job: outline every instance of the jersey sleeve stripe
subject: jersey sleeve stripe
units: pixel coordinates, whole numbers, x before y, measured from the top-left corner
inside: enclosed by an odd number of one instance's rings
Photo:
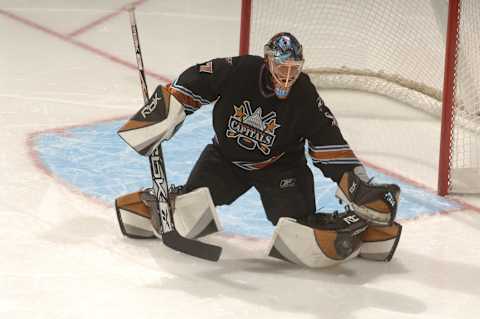
[[[354,158],[345,159],[339,160],[316,160],[312,158],[313,163],[316,164],[330,165],[334,164],[347,165],[356,164],[361,165],[361,163],[358,159]]]
[[[334,145],[328,145],[316,146],[309,142],[309,154],[314,164],[330,165],[334,164],[338,165],[342,165],[361,164],[351,149],[348,144]]]
[[[355,156],[352,150],[348,149],[342,150],[329,150],[315,151],[310,149],[309,151],[309,155],[315,160],[331,160],[338,159],[355,158]]]
[[[335,150],[349,150],[350,148],[347,144],[339,145],[330,145],[320,146],[316,146],[310,143],[309,144],[309,149],[312,150],[317,151],[328,150],[326,151]]]
[[[203,104],[198,101],[194,100],[191,96],[187,95],[180,91],[175,88],[170,88],[170,91],[173,96],[184,106],[186,112],[188,113],[192,113],[199,109]]]
[[[175,86],[174,82],[169,88],[170,93],[175,96],[175,98],[184,106],[186,114],[191,114],[198,110],[202,106],[210,103],[209,101],[194,94],[193,94],[187,89],[181,86]]]
[[[192,92],[192,91],[185,87],[177,83],[178,80],[175,80],[170,87],[180,92],[184,95],[187,96],[193,101],[200,105],[204,105],[212,103],[214,101],[209,101],[208,99],[204,98],[203,97]]]

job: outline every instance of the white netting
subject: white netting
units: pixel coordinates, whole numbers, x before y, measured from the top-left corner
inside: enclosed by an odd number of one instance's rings
[[[479,181],[480,177],[480,75],[480,0],[466,0],[461,2],[458,44],[455,71],[455,99],[452,156],[451,191],[460,192],[476,192],[480,191]]]
[[[250,46],[250,53],[262,55],[264,43],[276,32],[287,31],[293,33],[304,46],[305,67],[318,88],[347,88],[364,90],[386,95],[435,115],[440,116],[444,70],[444,57],[448,2],[444,0],[324,0],[320,1],[300,0],[253,0]],[[479,167],[478,127],[479,93],[478,83],[480,47],[479,40],[480,0],[465,0],[463,12],[460,41],[466,47],[460,51],[457,79],[457,93],[463,105],[454,120],[465,128],[455,130],[454,167]]]

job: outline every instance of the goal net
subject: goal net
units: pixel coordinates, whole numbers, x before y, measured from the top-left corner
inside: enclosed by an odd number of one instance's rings
[[[373,0],[324,0],[320,1],[300,0],[243,0],[242,25],[250,12],[250,19],[248,36],[241,34],[241,46],[252,54],[263,55],[263,44],[275,33],[285,31],[292,32],[304,46],[304,53],[306,57],[305,68],[317,88],[344,88],[368,91],[388,96],[438,117],[442,117],[442,103],[444,92],[452,92],[452,106],[450,114],[443,116],[451,119],[447,134],[442,134],[441,155],[439,175],[439,193],[456,192],[480,192],[480,0],[451,0],[450,9],[448,0],[411,0],[395,1]],[[446,43],[449,34],[455,38],[451,63],[452,86],[444,90]],[[447,27],[448,16],[457,16],[458,25]]]

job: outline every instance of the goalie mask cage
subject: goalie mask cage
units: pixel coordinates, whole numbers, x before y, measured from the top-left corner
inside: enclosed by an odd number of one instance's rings
[[[439,117],[442,121],[439,163],[438,191],[441,196],[450,193],[480,193],[480,0],[404,0],[400,1],[368,0],[324,0],[320,1],[302,0],[243,0],[240,39],[240,54],[252,54],[263,55],[263,45],[273,34],[283,31],[290,32],[298,37],[303,46],[306,58],[305,70],[318,88],[343,88],[360,90],[382,94]]]

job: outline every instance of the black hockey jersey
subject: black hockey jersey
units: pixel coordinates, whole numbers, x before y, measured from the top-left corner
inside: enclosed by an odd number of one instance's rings
[[[223,156],[239,167],[250,171],[264,168],[270,165],[287,165],[293,161],[302,160],[305,156],[305,142],[308,142],[309,153],[315,166],[321,169],[324,175],[338,182],[343,173],[361,164],[342,136],[334,116],[325,104],[307,75],[302,73],[291,89],[287,99],[278,99],[274,94],[271,84],[270,75],[261,57],[245,55],[237,57],[216,59],[190,67],[179,76],[170,86],[170,91],[184,106],[187,114],[193,113],[203,105],[215,102],[213,110],[214,143],[218,145]]]

